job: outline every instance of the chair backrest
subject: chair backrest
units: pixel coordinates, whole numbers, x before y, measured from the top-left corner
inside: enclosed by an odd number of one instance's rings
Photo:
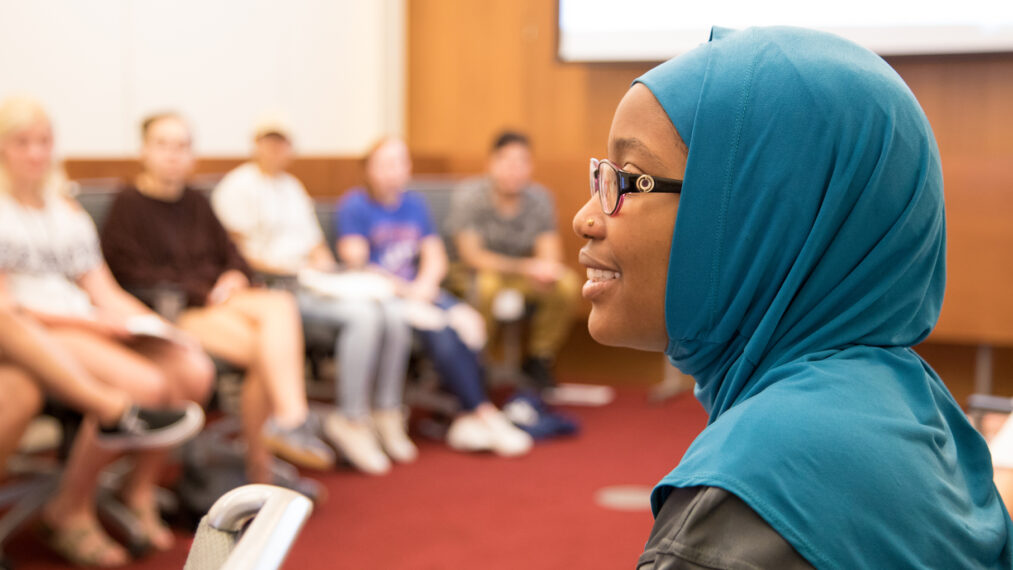
[[[446,230],[446,222],[450,212],[451,200],[457,180],[453,178],[435,177],[414,179],[407,187],[420,193],[425,197],[435,224],[443,239],[451,261],[456,260],[456,252],[453,242],[453,236]],[[119,179],[89,179],[78,181],[80,188],[76,198],[91,217],[100,231],[104,223],[113,200],[122,184]],[[337,233],[334,223],[334,215],[339,201],[332,198],[315,200],[315,213],[329,248],[336,255],[335,250]],[[217,174],[204,175],[194,186],[206,193],[214,186],[209,182],[222,178]]]
[[[183,570],[272,570],[280,567],[312,510],[312,502],[300,493],[272,485],[252,484],[233,489],[217,500],[206,516],[202,519]]]
[[[75,181],[76,187],[74,197],[89,215],[100,232],[104,224],[113,201],[118,193],[124,186],[124,181],[118,178],[90,178]],[[214,189],[214,184],[222,178],[222,174],[213,173],[196,176],[190,181],[190,186],[208,195]]]

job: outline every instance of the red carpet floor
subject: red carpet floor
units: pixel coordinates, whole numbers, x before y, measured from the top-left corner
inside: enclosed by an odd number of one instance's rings
[[[647,403],[645,391],[620,391],[617,401],[603,408],[568,408],[563,410],[581,421],[583,431],[575,437],[541,443],[525,458],[508,460],[489,455],[463,455],[450,450],[440,443],[417,438],[422,454],[415,464],[396,467],[390,475],[378,479],[359,475],[345,468],[333,473],[311,475],[328,487],[329,499],[312,514],[284,567],[301,570],[334,568],[405,569],[501,569],[632,568],[653,523],[649,511],[617,511],[596,505],[595,491],[611,485],[652,485],[674,466],[707,418],[689,393],[659,405]],[[38,569],[63,567],[31,537],[26,535],[7,549],[19,569]],[[129,567],[139,569],[181,568],[191,540],[182,534],[174,551],[146,559]]]

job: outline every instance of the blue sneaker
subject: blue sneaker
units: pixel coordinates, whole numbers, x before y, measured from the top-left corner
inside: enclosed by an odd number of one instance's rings
[[[519,428],[525,431],[535,439],[545,439],[558,436],[575,435],[579,430],[579,426],[575,420],[558,412],[551,410],[537,394],[531,391],[521,391],[509,399],[503,407],[504,414]]]

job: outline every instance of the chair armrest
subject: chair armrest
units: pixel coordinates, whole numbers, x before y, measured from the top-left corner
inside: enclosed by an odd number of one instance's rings
[[[275,569],[280,566],[312,510],[312,502],[300,493],[271,485],[254,484],[237,488],[225,494],[215,502],[203,521],[210,530],[238,537],[234,547],[220,568],[227,570],[252,569],[260,570]],[[186,568],[197,569],[209,567],[201,561],[188,558]],[[198,534],[192,551],[198,550],[198,542],[214,538]]]

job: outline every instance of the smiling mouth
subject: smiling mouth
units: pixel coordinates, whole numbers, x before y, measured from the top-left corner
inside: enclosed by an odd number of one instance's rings
[[[617,279],[621,277],[621,273],[614,271],[590,267],[587,267],[587,279],[592,282],[596,283],[609,281]]]

